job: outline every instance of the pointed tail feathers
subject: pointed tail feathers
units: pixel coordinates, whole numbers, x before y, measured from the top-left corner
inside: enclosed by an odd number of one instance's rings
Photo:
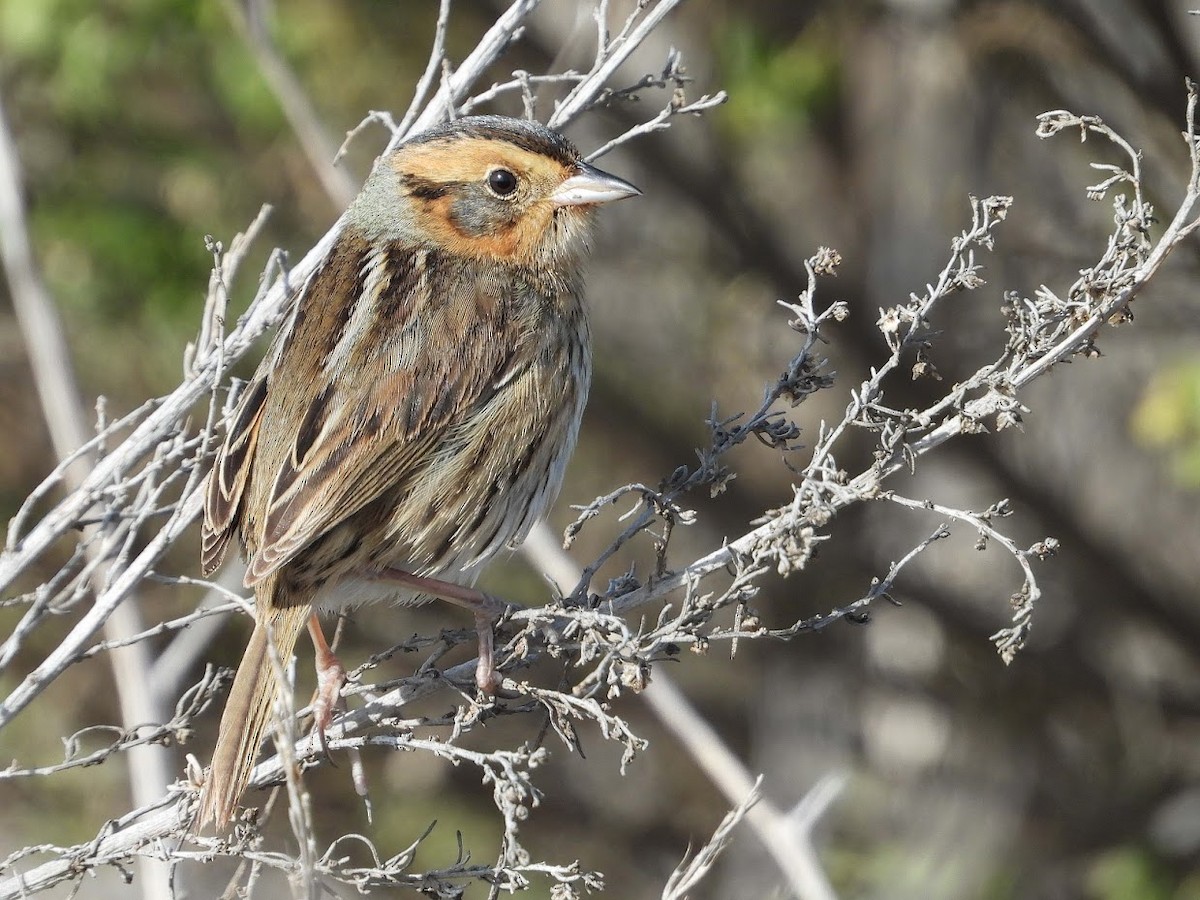
[[[279,658],[285,665],[290,658],[299,633],[310,615],[310,606],[271,607],[266,616],[260,603],[259,618],[240,664],[220,723],[218,739],[211,766],[201,794],[198,828],[203,829],[210,822],[221,830],[230,822],[242,794],[246,788],[279,691],[279,686],[268,645],[272,642]]]

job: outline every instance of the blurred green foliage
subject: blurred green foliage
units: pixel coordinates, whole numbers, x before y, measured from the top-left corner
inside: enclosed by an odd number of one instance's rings
[[[1147,446],[1166,451],[1170,456],[1173,473],[1180,482],[1188,486],[1200,486],[1200,361],[1188,361],[1163,369],[1147,388],[1132,417],[1131,427],[1136,437]]]
[[[797,33],[769,33],[762,22],[732,14],[716,33],[716,56],[722,75],[723,86],[736,101],[722,106],[719,119],[732,136],[744,140],[755,140],[768,133],[818,117],[836,106],[840,81],[838,50],[827,28],[819,19]]]
[[[1160,871],[1151,857],[1139,848],[1130,846],[1115,849],[1103,855],[1091,868],[1087,882],[1088,895],[1096,900],[1182,900],[1187,895],[1172,890],[1170,878]]]
[[[0,0],[0,91],[17,136],[26,177],[32,233],[47,280],[61,306],[88,393],[105,393],[119,410],[147,395],[169,389],[177,381],[181,349],[194,332],[211,265],[205,235],[226,241],[249,223],[264,202],[274,207],[266,239],[249,262],[234,303],[245,303],[255,286],[254,270],[274,245],[301,253],[338,213],[321,189],[231,15],[232,5],[171,0]],[[300,0],[273,26],[275,39],[336,136],[373,108],[404,110],[415,78],[425,63],[437,5],[358,4],[347,6]],[[360,175],[383,142],[383,131],[363,137],[346,165]],[[459,16],[469,39],[474,27],[469,15]]]

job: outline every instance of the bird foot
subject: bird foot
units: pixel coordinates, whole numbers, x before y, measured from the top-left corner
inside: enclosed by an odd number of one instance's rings
[[[375,578],[390,581],[421,592],[471,611],[474,616],[479,648],[475,679],[477,687],[486,695],[494,695],[502,680],[495,666],[494,641],[494,626],[510,605],[499,599],[475,588],[444,581],[436,578],[415,575],[400,569],[388,568],[374,574]]]
[[[478,608],[475,612],[475,619],[478,643],[478,658],[475,678],[477,687],[485,694],[490,696],[495,694],[502,681],[502,677],[496,668],[494,654],[494,626],[506,608],[504,603],[489,595],[481,594],[488,602],[486,608]]]
[[[312,701],[313,731],[316,735],[326,758],[332,763],[326,735],[326,731],[331,723],[334,711],[340,703],[340,693],[347,680],[346,670],[326,640],[315,613],[309,620],[309,629],[315,649],[315,665],[317,677],[317,687]]]

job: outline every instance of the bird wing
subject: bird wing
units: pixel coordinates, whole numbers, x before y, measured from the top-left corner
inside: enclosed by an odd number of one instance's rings
[[[244,391],[216,458],[206,486],[201,557],[202,571],[206,576],[214,573],[224,558],[230,540],[237,526],[238,517],[257,442],[266,393],[267,381],[265,374],[259,374]]]
[[[257,433],[240,439],[232,430],[226,446],[242,452],[238,460],[222,452],[219,483],[244,488],[249,480],[263,480],[249,491],[252,503],[263,502],[262,531],[249,560],[246,582],[250,586],[279,569],[316,539],[422,468],[448,428],[464,420],[533,359],[529,353],[514,352],[510,304],[497,289],[499,282],[447,256],[398,248],[382,254],[361,240],[353,253],[335,254],[334,271],[318,273],[300,299],[296,317],[273,360],[260,408],[251,415],[249,397],[234,419]],[[222,513],[232,501],[223,499],[212,511]],[[234,476],[224,472],[227,465],[239,469]]]

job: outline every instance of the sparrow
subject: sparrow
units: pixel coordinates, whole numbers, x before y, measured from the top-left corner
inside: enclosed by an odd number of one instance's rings
[[[233,683],[200,800],[199,825],[228,825],[249,779],[280,685],[271,656],[286,662],[306,624],[316,647],[319,682],[316,729],[322,735],[345,675],[321,632],[316,611],[338,611],[368,603],[415,604],[437,598],[473,612],[480,646],[476,680],[482,691],[495,691],[492,626],[505,605],[473,587],[481,570],[500,550],[518,545],[559,492],[588,395],[592,354],[582,272],[595,210],[602,204],[642,193],[630,183],[590,165],[565,137],[535,122],[496,116],[462,118],[413,137],[380,159],[341,221],[337,243],[298,289],[290,315],[237,403],[205,487],[201,568],[211,575],[237,536],[247,562],[244,585],[254,590],[256,623]]]

